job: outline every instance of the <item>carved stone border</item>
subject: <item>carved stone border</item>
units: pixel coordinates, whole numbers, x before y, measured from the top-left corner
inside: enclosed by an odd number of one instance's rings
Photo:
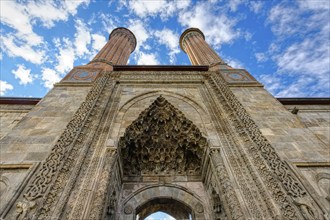
[[[101,195],[106,192],[107,184],[109,184],[110,179],[106,179],[103,181],[97,181],[99,175],[105,175],[112,176],[111,170],[103,165],[108,163],[108,161],[104,162],[104,158],[107,158],[108,152],[104,152],[104,147],[108,130],[112,124],[113,118],[115,117],[114,113],[117,107],[115,100],[117,88],[114,81],[104,89],[103,93],[108,94],[102,100],[103,104],[97,107],[99,111],[96,122],[97,126],[90,128],[90,133],[93,133],[86,144],[89,148],[84,153],[85,156],[81,162],[82,165],[74,186],[70,189],[66,189],[68,195],[70,192],[70,199],[69,204],[64,203],[62,206],[66,205],[64,215],[71,219],[77,219],[81,218],[90,219],[89,215],[98,216],[102,213],[101,209],[97,215],[95,207],[97,201],[101,203],[100,197],[95,197],[96,194]],[[104,208],[106,204],[103,204],[102,208]],[[108,160],[112,160],[111,156]],[[93,208],[89,205],[92,204]],[[62,211],[60,208],[58,211]]]
[[[223,167],[230,170],[235,178],[228,181],[232,184],[240,188],[241,195],[243,195],[248,207],[243,210],[250,213],[252,218],[261,219],[276,218],[276,208],[270,198],[264,185],[256,173],[247,156],[242,148],[242,144],[239,138],[228,122],[228,118],[223,111],[223,103],[218,102],[215,94],[209,84],[210,83],[206,83],[206,87],[202,91],[203,97],[209,104],[210,113],[213,119],[214,126],[217,131],[221,144],[221,154],[222,160],[226,160],[227,162]],[[220,150],[212,147],[213,150]],[[245,213],[244,217],[248,218]]]
[[[277,154],[275,150],[261,133],[257,126],[241,104],[234,95],[223,80],[218,74],[213,74],[209,81],[217,95],[220,103],[222,102],[231,122],[242,139],[253,144],[246,144],[246,147],[255,166],[261,175],[267,183],[268,188],[281,208],[285,217],[292,219],[302,218],[303,217],[307,219],[322,219],[319,209],[308,195],[302,185],[287,165]],[[296,207],[299,207],[300,212],[296,212],[298,211]]]
[[[69,158],[68,155],[73,149],[76,142],[79,142],[78,136],[83,128],[88,125],[88,117],[92,115],[92,111],[101,94],[101,93],[109,78],[109,74],[105,74],[96,80],[91,90],[87,95],[85,100],[78,109],[67,126],[48,156],[30,180],[28,186],[25,188],[23,196],[17,204],[16,209],[17,219],[34,218],[38,216],[40,211],[43,213],[48,212],[47,204],[52,204],[54,200],[45,200],[46,195],[49,195],[51,188],[54,184],[60,171],[70,169],[64,166],[64,162],[69,162],[74,160],[74,158]],[[14,217],[16,213],[12,213],[12,217]]]

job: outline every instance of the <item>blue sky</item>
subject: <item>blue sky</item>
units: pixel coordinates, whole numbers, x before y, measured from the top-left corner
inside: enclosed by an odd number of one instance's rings
[[[113,29],[120,26],[129,28],[136,36],[138,43],[136,50],[130,55],[129,64],[189,65],[189,60],[186,54],[180,50],[178,41],[182,32],[189,27],[197,27],[205,34],[206,40],[228,64],[235,68],[245,68],[267,88],[276,97],[330,97],[330,0],[268,1],[235,0],[227,1],[222,0],[200,1],[185,0],[175,1],[142,1],[120,0],[107,1],[93,0],[79,0],[55,1],[48,0],[28,1],[0,0],[1,18],[1,72],[0,91],[2,96],[29,97],[42,97],[51,89],[53,84],[63,78],[74,66],[86,64],[102,47]]]

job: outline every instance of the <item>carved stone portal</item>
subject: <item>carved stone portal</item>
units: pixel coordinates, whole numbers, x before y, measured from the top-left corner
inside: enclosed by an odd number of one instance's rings
[[[152,175],[200,175],[203,155],[207,145],[206,137],[204,138],[198,128],[177,109],[164,98],[160,96],[145,110],[139,116],[126,130],[124,137],[120,137],[119,144],[120,153],[123,163],[124,175],[129,176]]]

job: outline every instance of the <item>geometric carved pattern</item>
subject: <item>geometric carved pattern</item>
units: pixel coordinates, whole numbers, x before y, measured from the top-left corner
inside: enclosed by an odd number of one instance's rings
[[[297,179],[286,163],[279,157],[275,150],[267,140],[261,133],[258,127],[235,96],[218,75],[213,76],[210,82],[217,95],[219,100],[224,106],[231,118],[229,119],[235,127],[237,132],[246,142],[253,141],[255,145],[251,144],[246,144],[254,162],[255,167],[259,170],[259,173],[267,179],[266,185],[267,185],[275,198],[280,204],[282,207],[284,216],[289,219],[297,219],[300,215],[295,210],[294,205],[298,206],[300,210],[300,214],[306,219],[323,219],[319,213],[316,205],[306,196],[307,194],[302,185]],[[277,184],[279,180],[281,186]],[[289,198],[286,194],[292,196]],[[286,193],[282,190],[285,189]]]
[[[201,170],[202,157],[207,145],[206,137],[204,138],[198,128],[177,109],[164,98],[160,96],[145,110],[138,117],[126,130],[124,137],[120,137],[119,145],[121,157],[123,161],[124,174],[129,176],[166,174],[189,175],[196,175],[200,174]]]
[[[65,79],[65,81],[85,81],[90,82],[94,80],[98,74],[98,71],[93,70],[95,71],[82,70],[78,69],[80,70],[74,70],[69,74],[68,75]]]
[[[49,155],[43,163],[30,181],[23,195],[24,199],[18,202],[16,208],[16,219],[30,219],[38,209],[43,209],[47,203],[51,203],[51,200],[44,201],[45,196],[46,196],[55,180],[58,173],[62,170],[68,170],[69,168],[62,165],[73,160],[73,158],[67,158],[70,151],[76,142],[82,141],[76,138],[81,133],[82,128],[90,122],[87,119],[90,115],[109,77],[106,75],[97,79],[90,91],[87,95],[85,100],[75,113],[51,151]],[[53,193],[51,197],[55,196]]]
[[[238,84],[245,83],[255,83],[259,84],[247,71],[240,69],[229,69],[225,70],[221,70],[220,73],[227,83],[231,84],[240,83]]]

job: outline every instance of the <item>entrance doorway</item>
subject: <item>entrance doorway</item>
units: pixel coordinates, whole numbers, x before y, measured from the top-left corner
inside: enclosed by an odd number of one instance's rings
[[[190,214],[192,213],[190,208],[184,204],[178,201],[171,198],[156,198],[154,199],[149,201],[137,208],[136,212],[137,214],[136,219],[139,220],[145,220],[146,218],[154,213],[161,212],[165,213],[173,217],[174,219],[187,220],[191,219],[192,215]]]

